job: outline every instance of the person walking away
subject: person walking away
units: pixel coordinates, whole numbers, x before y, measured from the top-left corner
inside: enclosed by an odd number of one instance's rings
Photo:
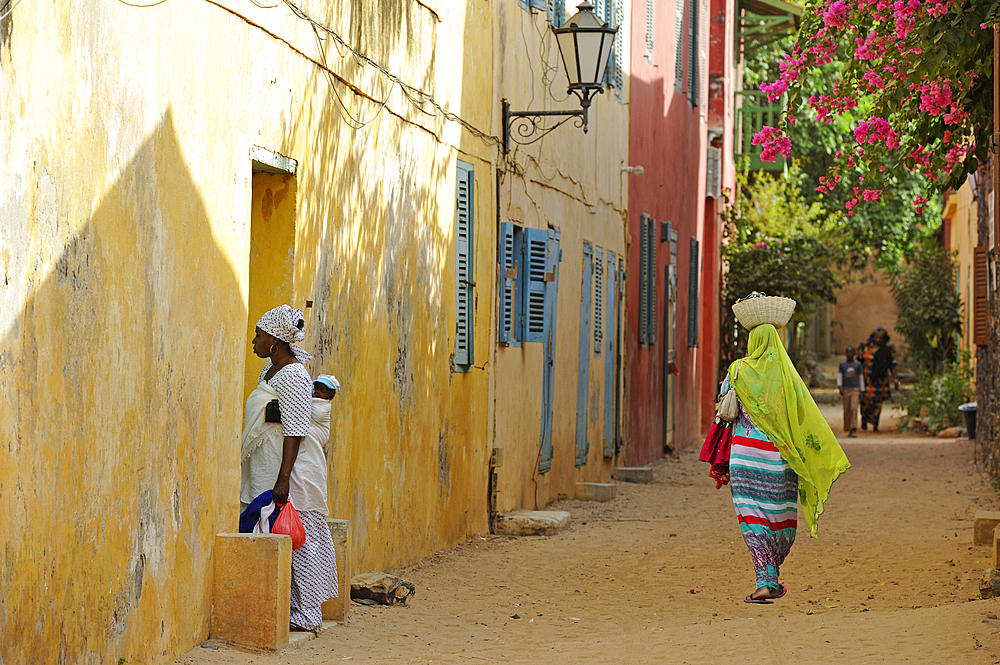
[[[895,350],[891,344],[889,333],[879,326],[872,334],[863,346],[863,350],[860,359],[864,365],[863,375],[865,386],[861,401],[861,427],[866,431],[868,423],[873,426],[873,431],[878,432],[882,403],[887,399],[891,399],[890,378],[894,383],[895,390],[900,389],[896,368]]]
[[[743,600],[747,603],[766,604],[785,595],[787,588],[778,581],[780,569],[794,542],[797,528],[796,502],[798,498],[811,537],[818,538],[818,521],[835,480],[850,467],[849,461],[787,354],[774,325],[786,325],[794,307],[794,301],[784,314],[765,302],[754,317],[753,309],[740,308],[743,300],[732,307],[742,325],[750,329],[747,356],[732,363],[721,388],[724,395],[732,386],[739,401],[739,414],[734,426],[729,469],[733,500],[741,532],[752,557],[757,589]],[[784,301],[789,299],[756,295],[752,297]]]
[[[306,533],[305,544],[293,551],[291,564],[290,627],[294,630],[319,631],[322,627],[321,605],[328,599],[337,596],[334,544],[327,525],[326,460],[319,437],[323,436],[322,427],[310,437],[315,403],[313,382],[303,364],[312,357],[296,343],[304,339],[303,311],[282,305],[265,313],[257,323],[252,345],[256,356],[268,359],[259,376],[257,388],[248,396],[242,444],[241,504],[248,504],[266,490],[272,490],[274,504],[293,503]],[[278,422],[267,422],[267,405],[276,399],[279,407]],[[329,435],[329,402],[326,400],[325,433]]]
[[[842,398],[843,408],[844,431],[848,432],[849,437],[856,437],[856,430],[860,401],[860,395],[864,390],[863,364],[855,359],[855,347],[848,346],[845,350],[846,360],[840,363],[837,376],[837,385]]]

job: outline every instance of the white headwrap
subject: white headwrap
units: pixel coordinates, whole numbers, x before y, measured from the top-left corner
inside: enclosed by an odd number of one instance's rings
[[[304,363],[313,357],[295,343],[304,339],[305,335],[304,330],[298,326],[299,322],[304,320],[302,309],[292,309],[288,304],[284,304],[265,313],[256,324],[258,328],[276,338],[289,343],[291,352],[299,362]]]

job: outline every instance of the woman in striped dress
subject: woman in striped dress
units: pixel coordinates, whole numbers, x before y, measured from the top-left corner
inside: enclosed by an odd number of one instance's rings
[[[741,531],[752,558],[756,577],[756,590],[745,598],[744,602],[767,604],[785,595],[787,589],[779,581],[780,569],[795,539],[797,524],[797,498],[801,503],[804,517],[812,537],[817,537],[817,521],[835,479],[850,466],[837,440],[792,364],[773,324],[765,323],[752,328],[748,343],[748,356],[733,363],[723,384],[723,392],[734,388],[740,403],[739,415],[734,425],[729,470],[733,499]]]

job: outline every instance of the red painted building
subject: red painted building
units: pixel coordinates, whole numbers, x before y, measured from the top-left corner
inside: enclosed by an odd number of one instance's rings
[[[626,391],[627,431],[625,463],[636,466],[661,457],[667,449],[678,450],[699,442],[714,413],[714,400],[719,375],[718,356],[721,191],[734,185],[733,146],[735,82],[734,43],[735,0],[641,0],[634,5],[631,43],[630,166],[643,166],[643,174],[629,174],[629,244],[627,284]]]

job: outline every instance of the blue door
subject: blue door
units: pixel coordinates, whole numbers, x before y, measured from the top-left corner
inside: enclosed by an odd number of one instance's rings
[[[541,455],[539,465],[539,472],[545,472],[550,469],[554,451],[552,438],[553,427],[554,368],[557,310],[558,274],[558,266],[561,256],[559,245],[560,235],[558,229],[551,228],[546,231],[530,230],[546,236],[546,251],[544,255],[544,318],[542,339],[544,351],[544,362],[542,387],[543,397],[540,442]],[[529,313],[528,328],[530,334],[532,322]]]
[[[576,456],[575,463],[577,467],[585,465],[589,451],[588,426],[589,373],[590,361],[590,320],[593,271],[593,245],[589,242],[583,242],[583,258],[581,290],[578,371],[576,425]]]
[[[615,415],[616,379],[615,374],[617,349],[616,345],[617,301],[617,280],[616,255],[608,250],[606,264],[606,281],[605,290],[607,294],[605,311],[606,319],[610,324],[605,336],[604,377],[604,457],[613,457],[615,450]]]

